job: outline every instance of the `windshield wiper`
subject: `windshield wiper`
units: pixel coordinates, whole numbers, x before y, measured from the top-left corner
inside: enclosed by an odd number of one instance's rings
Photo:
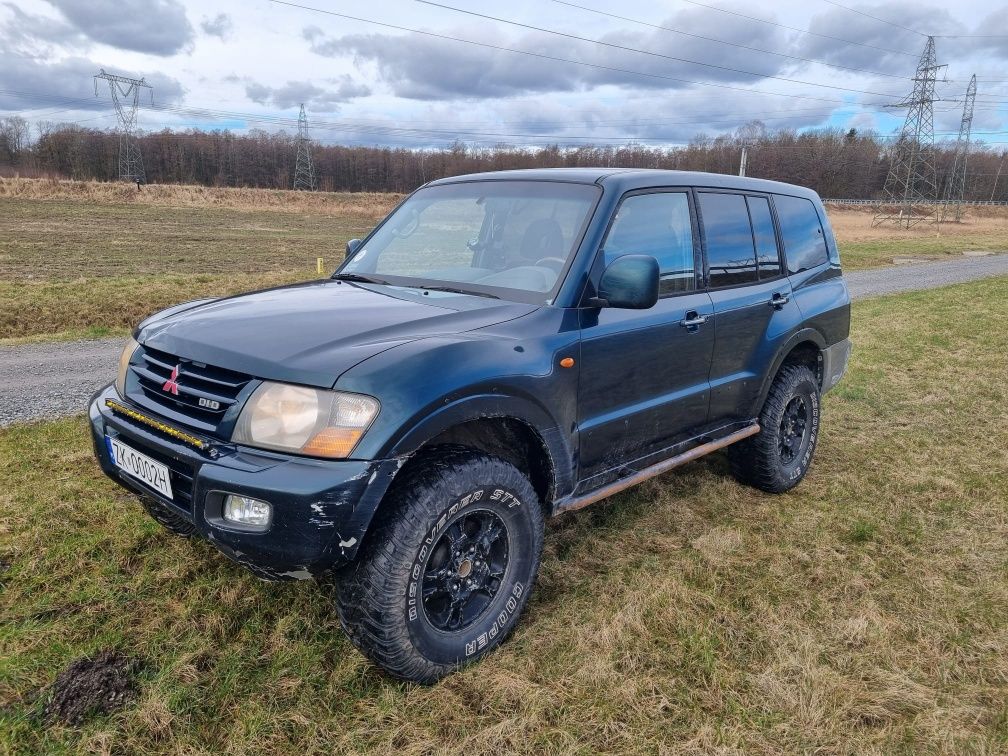
[[[389,285],[387,281],[377,278],[356,273],[348,272],[346,273],[338,273],[332,276],[333,279],[351,282],[369,283],[383,285]]]
[[[436,291],[463,294],[464,295],[478,296],[496,299],[501,299],[497,295],[485,292],[464,289],[455,287],[440,285],[419,285],[417,288],[429,291]]]

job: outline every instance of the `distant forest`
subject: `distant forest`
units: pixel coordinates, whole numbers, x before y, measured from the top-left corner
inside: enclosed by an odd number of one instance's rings
[[[428,181],[442,177],[480,171],[516,168],[593,166],[693,170],[737,174],[743,143],[748,146],[747,175],[812,186],[822,197],[868,199],[880,196],[888,170],[892,142],[873,133],[827,129],[811,131],[768,130],[759,123],[751,123],[728,136],[698,136],[686,146],[654,147],[633,143],[617,146],[556,146],[533,148],[508,145],[474,146],[458,142],[442,150],[314,144],[311,148],[320,190],[407,192]],[[255,130],[241,135],[225,131],[163,131],[138,137],[148,182],[291,189],[295,170],[297,143],[295,135]],[[0,175],[17,173],[23,176],[46,175],[78,179],[115,180],[118,176],[119,135],[114,131],[51,123],[30,124],[19,116],[0,119]],[[965,196],[971,200],[1008,200],[1008,169],[1005,150],[974,143],[969,156]],[[938,182],[943,191],[953,164],[954,142],[938,145]]]

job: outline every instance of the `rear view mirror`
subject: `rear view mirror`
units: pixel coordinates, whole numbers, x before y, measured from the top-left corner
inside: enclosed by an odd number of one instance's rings
[[[647,255],[625,255],[614,260],[604,271],[599,286],[598,296],[591,305],[630,309],[648,309],[656,304],[659,294],[659,265],[654,257]]]
[[[346,247],[346,258],[350,258],[359,247],[361,243],[361,239],[352,239],[347,242]]]

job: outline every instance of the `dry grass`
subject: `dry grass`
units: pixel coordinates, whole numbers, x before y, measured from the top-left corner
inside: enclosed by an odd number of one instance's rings
[[[846,207],[830,205],[827,210],[840,247],[844,267],[849,270],[882,267],[903,262],[932,260],[972,252],[1008,252],[1008,208],[986,206],[966,208],[965,214],[960,223],[918,224],[909,230],[891,225],[872,227],[874,209],[869,207]]]
[[[930,291],[856,303],[854,315],[855,352],[849,376],[824,402],[823,436],[811,474],[794,492],[766,496],[731,481],[717,456],[550,524],[540,583],[513,639],[490,658],[429,689],[393,682],[368,665],[344,640],[326,599],[309,584],[263,585],[203,544],[174,539],[145,517],[130,497],[102,477],[93,461],[82,419],[0,430],[0,750],[45,752],[386,753],[780,753],[1005,752],[1008,748],[1008,512],[1008,277]],[[42,724],[40,692],[72,659],[112,646],[144,659],[136,702],[118,713],[72,728]]]
[[[179,208],[208,208],[252,211],[271,210],[295,213],[312,213],[335,217],[354,216],[372,218],[381,217],[401,199],[400,195],[385,193],[362,193],[300,192],[266,189],[214,187],[191,185],[146,185],[140,190],[130,183],[40,179],[12,178],[0,177],[0,200],[11,199],[38,201],[76,202],[92,205],[132,205]]]
[[[328,272],[341,260],[347,239],[364,236],[401,198],[390,194],[341,194],[165,185],[146,186],[140,191],[130,184],[0,178],[0,340],[79,337],[90,334],[124,331],[161,306],[201,296],[215,296],[316,277],[316,258],[323,257]],[[931,259],[976,250],[1008,250],[1008,213],[999,208],[970,210],[963,224],[943,224],[938,237],[933,226],[920,226],[910,231],[888,228],[871,229],[871,209],[832,207],[830,212],[847,270],[890,265],[898,258]]]

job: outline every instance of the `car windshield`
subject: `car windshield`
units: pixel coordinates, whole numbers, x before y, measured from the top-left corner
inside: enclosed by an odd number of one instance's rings
[[[556,288],[598,196],[598,186],[572,183],[492,180],[442,185],[419,190],[394,212],[336,273],[337,277],[436,290],[487,295],[532,302],[544,302]]]

